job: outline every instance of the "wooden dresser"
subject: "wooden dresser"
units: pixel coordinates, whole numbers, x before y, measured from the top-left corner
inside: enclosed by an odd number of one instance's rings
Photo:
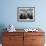
[[[3,32],[3,40],[2,45],[5,46],[44,46],[44,40],[45,36],[44,38],[45,35],[44,34],[46,33],[42,32]]]

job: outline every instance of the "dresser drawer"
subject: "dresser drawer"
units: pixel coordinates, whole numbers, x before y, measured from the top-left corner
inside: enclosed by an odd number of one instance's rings
[[[19,43],[16,44],[16,43],[9,44],[11,43],[6,44],[2,43],[4,44],[1,46],[23,46],[23,44],[21,43],[17,44]]]
[[[4,32],[3,35],[8,36],[23,36],[23,32]]]
[[[44,44],[31,44],[31,46],[44,46]]]
[[[9,37],[11,36],[3,38],[3,46],[23,46],[23,37],[19,36]]]
[[[32,36],[32,43],[35,44],[43,44],[44,42],[44,36]]]
[[[32,42],[32,37],[28,36],[24,36],[24,46],[31,46]]]
[[[14,43],[19,41],[19,42],[23,41],[23,36],[4,36],[3,39],[3,43],[7,43],[5,44],[10,43]]]
[[[43,32],[26,32],[25,31],[24,36],[32,36],[30,35],[35,36],[42,36],[40,35],[44,36],[45,33]]]

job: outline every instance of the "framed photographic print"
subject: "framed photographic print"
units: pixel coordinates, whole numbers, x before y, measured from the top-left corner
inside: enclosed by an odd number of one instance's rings
[[[17,21],[24,22],[34,22],[35,20],[35,7],[18,7],[17,10]]]

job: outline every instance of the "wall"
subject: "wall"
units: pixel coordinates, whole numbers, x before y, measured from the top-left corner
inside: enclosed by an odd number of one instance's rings
[[[45,33],[46,31],[46,7],[45,3],[46,5],[46,0],[0,0],[0,30],[2,33],[2,29],[6,27],[10,24],[13,24],[15,27],[16,28],[22,29],[27,28],[35,28],[39,27],[43,29],[44,29]],[[35,7],[35,22],[17,22],[17,7]]]
[[[1,7],[0,12],[2,13],[0,14],[0,25],[2,25],[2,27],[5,27],[8,26],[9,24],[13,24],[17,28],[23,29],[23,28],[37,28],[38,27],[46,28],[46,21],[45,21],[46,20],[46,5],[45,4],[46,4],[46,0],[20,0],[18,1],[18,0],[0,0],[0,7]],[[25,6],[25,7],[35,7],[35,22],[17,22],[17,7],[24,7]],[[1,27],[1,26],[0,27]]]

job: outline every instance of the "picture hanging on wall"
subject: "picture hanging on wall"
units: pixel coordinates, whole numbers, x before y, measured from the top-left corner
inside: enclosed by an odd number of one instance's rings
[[[35,20],[35,7],[18,7],[17,10],[17,21],[20,22],[34,22]]]

